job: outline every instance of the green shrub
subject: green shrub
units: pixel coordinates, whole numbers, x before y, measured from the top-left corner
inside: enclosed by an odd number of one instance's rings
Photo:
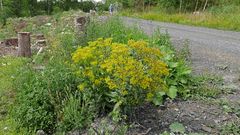
[[[78,87],[80,91],[84,94],[89,95],[92,100],[98,99],[98,107],[103,108],[103,112],[108,108],[113,111],[111,115],[118,116],[120,112],[121,107],[137,105],[141,103],[146,100],[151,101],[156,97],[157,93],[167,93],[167,87],[163,80],[164,76],[168,75],[168,71],[167,66],[162,60],[163,56],[161,52],[158,48],[150,47],[148,46],[147,42],[141,41],[136,41],[130,40],[127,45],[118,43],[113,43],[111,39],[98,39],[97,41],[91,42],[90,41],[89,46],[79,48],[73,55],[72,59],[76,65],[77,70],[77,74],[82,81]]]
[[[191,84],[191,69],[188,64],[186,60],[183,56],[178,56],[175,50],[172,45],[171,45],[169,36],[167,35],[163,35],[158,31],[157,31],[154,36],[152,40],[153,46],[155,46],[159,47],[162,51],[164,55],[164,60],[168,66],[169,70],[169,74],[165,79],[166,82],[169,88],[169,91],[168,96],[172,98],[175,98],[177,95],[177,93],[179,97],[186,98],[190,96],[190,92],[189,87]]]
[[[78,94],[73,94],[75,95],[69,95],[69,97],[65,99],[64,103],[63,104],[62,115],[62,119],[59,124],[58,131],[63,131],[61,132],[68,131],[72,131],[82,129],[92,122],[94,114],[95,107],[92,103],[92,101],[90,101],[84,98],[82,95]]]
[[[35,71],[31,69],[24,69],[27,71],[22,71],[22,75],[19,77],[15,83],[17,92],[17,98],[16,105],[13,110],[13,115],[19,126],[28,128],[30,131],[34,131],[36,129],[42,129],[46,132],[51,133],[56,129],[58,121],[61,121],[63,102],[67,97],[67,95],[74,93],[77,88],[77,80],[72,73],[71,69],[63,63],[58,63],[54,62],[54,64],[50,63],[43,71]]]

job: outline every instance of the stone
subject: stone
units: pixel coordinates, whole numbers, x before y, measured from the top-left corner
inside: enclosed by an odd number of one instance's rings
[[[38,130],[36,133],[36,135],[48,135],[42,130]]]
[[[212,132],[212,128],[208,127],[204,125],[202,127],[203,132],[204,131],[210,133]]]
[[[95,16],[96,16],[96,11],[94,10],[90,10],[90,15]]]

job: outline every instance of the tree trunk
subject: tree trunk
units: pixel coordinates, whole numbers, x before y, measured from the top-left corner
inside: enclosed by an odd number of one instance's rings
[[[194,12],[196,12],[198,9],[199,0],[197,0],[196,3]]]
[[[182,9],[183,0],[180,0],[180,5],[179,10],[181,13]]]
[[[30,37],[30,33],[28,32],[19,32],[18,35],[18,56],[23,57],[31,57],[31,50]]]
[[[203,12],[204,12],[207,6],[208,2],[208,0],[206,0],[203,8]]]
[[[0,0],[0,6],[2,12],[3,10],[3,0]]]

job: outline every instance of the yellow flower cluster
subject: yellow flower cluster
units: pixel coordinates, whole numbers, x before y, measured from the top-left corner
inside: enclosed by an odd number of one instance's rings
[[[78,73],[82,77],[87,78],[85,79],[91,82],[87,84],[91,84],[93,85],[88,87],[96,86],[99,87],[105,86],[110,90],[117,91],[124,96],[132,92],[136,91],[140,89],[145,90],[148,95],[145,96],[152,99],[152,95],[160,91],[166,90],[165,85],[163,79],[164,76],[168,75],[168,69],[166,64],[162,60],[163,55],[158,48],[149,47],[147,42],[143,41],[136,41],[130,40],[127,44],[113,43],[111,38],[108,39],[99,39],[93,42],[89,42],[89,46],[80,48],[76,50],[73,54],[72,59],[74,63],[80,67]],[[80,85],[78,89],[82,89],[87,86]]]

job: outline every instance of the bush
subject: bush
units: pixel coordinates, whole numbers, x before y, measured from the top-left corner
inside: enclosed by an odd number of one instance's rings
[[[147,42],[130,40],[127,44],[113,43],[111,39],[98,39],[97,41],[91,42],[90,41],[89,46],[80,48],[74,53],[72,58],[75,64],[76,64],[77,72],[76,72],[78,76],[82,81],[78,87],[81,92],[87,95],[98,103],[98,107],[104,110],[108,109],[113,110],[113,115],[118,116],[121,107],[126,106],[130,106],[137,105],[141,103],[145,100],[151,101],[156,97],[156,93],[163,92],[163,93],[167,92],[167,87],[163,79],[168,73],[167,65],[162,61],[163,55],[159,49],[148,46]]]
[[[54,62],[49,64],[43,71],[39,72],[29,69],[25,70],[27,71],[22,71],[22,75],[19,77],[15,83],[17,92],[18,92],[17,97],[16,105],[14,108],[13,116],[20,127],[25,127],[32,131],[37,129],[41,129],[48,133],[53,133],[57,128],[59,123],[65,122],[67,118],[66,118],[69,112],[67,110],[69,106],[69,97],[76,94],[77,86],[78,82],[70,67],[63,63],[54,61]],[[78,116],[77,113],[72,115]],[[82,125],[87,124],[86,122]]]
[[[60,121],[58,131],[62,132],[67,131],[77,130],[81,129],[91,123],[93,119],[95,106],[93,105],[91,101],[84,99],[84,97],[83,96],[79,94],[74,94],[76,95],[70,95],[64,102],[62,112],[62,120]],[[92,111],[89,111],[90,110]]]

